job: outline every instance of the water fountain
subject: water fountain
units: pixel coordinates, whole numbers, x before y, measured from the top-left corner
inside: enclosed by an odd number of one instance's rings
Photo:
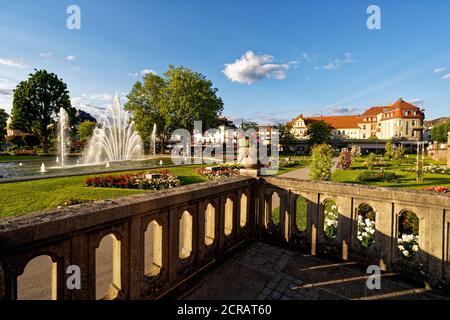
[[[57,156],[56,161],[62,167],[64,167],[66,158],[68,153],[68,148],[70,145],[70,137],[68,133],[69,127],[69,118],[67,113],[64,108],[60,108],[58,119],[58,132],[57,151],[59,156]]]
[[[44,163],[42,163],[41,166],[40,172],[43,173],[47,172],[46,167]]]
[[[152,135],[151,133],[150,150],[151,153],[154,157],[156,154],[156,137],[157,127],[155,123],[153,126]]]
[[[141,137],[134,129],[134,122],[130,120],[129,113],[123,110],[117,93],[114,98],[112,106],[108,107],[104,115],[99,127],[95,128],[93,135],[88,143],[86,151],[83,154],[83,164],[90,164],[103,163],[107,161],[124,161],[137,159],[141,158],[143,153]]]

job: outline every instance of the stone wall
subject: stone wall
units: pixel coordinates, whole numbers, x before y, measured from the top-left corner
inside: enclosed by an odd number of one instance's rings
[[[314,255],[332,255],[344,260],[354,260],[366,264],[377,264],[384,270],[398,271],[410,277],[428,281],[434,285],[448,285],[450,278],[449,246],[450,242],[450,196],[421,191],[413,191],[345,184],[305,181],[289,178],[273,177],[257,178],[238,177],[220,181],[214,181],[167,190],[65,208],[49,212],[0,221],[0,299],[16,299],[21,296],[18,290],[18,278],[35,257],[50,256],[52,292],[57,299],[153,299],[165,297],[210,265],[224,260],[229,253],[248,241],[259,239],[293,247]],[[419,220],[419,251],[414,259],[404,259],[398,251],[399,217],[406,210],[414,212]],[[97,250],[105,237],[111,235],[113,240],[110,270],[112,278],[107,294],[99,296],[97,291],[96,268]],[[362,250],[356,237],[357,223],[357,210],[361,204],[370,205],[376,213],[375,240],[370,250]],[[324,235],[324,200],[333,200],[339,212],[336,238],[329,240]],[[81,290],[71,290],[66,286],[67,268],[72,265],[80,266],[81,273]],[[297,199],[304,198],[306,211],[303,230],[299,227],[297,219]],[[149,260],[151,268],[146,267]],[[279,197],[274,201],[275,194]]]

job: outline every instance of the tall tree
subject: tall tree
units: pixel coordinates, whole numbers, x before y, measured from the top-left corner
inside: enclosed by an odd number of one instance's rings
[[[278,128],[280,137],[279,137],[281,145],[282,144],[287,144],[291,143],[295,141],[295,137],[291,134],[292,125],[288,124],[284,124],[280,123],[277,127]]]
[[[316,122],[311,122],[308,126],[307,132],[305,133],[309,136],[308,139],[308,144],[311,146],[321,144],[329,144],[331,139],[331,128],[326,122],[322,121],[314,121]]]
[[[81,123],[78,127],[77,131],[79,135],[81,143],[82,142],[87,142],[92,136],[95,128],[97,124],[95,123],[97,122],[89,121],[89,120]]]
[[[35,74],[30,74],[28,79],[19,83],[14,91],[11,127],[34,135],[40,140],[44,154],[48,152],[49,142],[49,137],[54,127],[56,117],[61,107],[65,109],[69,115],[72,122],[75,117],[76,109],[71,106],[69,95],[66,84],[53,73],[49,73],[45,70],[35,70]]]
[[[246,131],[250,129],[254,129],[252,130],[258,131],[259,127],[258,128],[258,123],[254,121],[246,120],[242,120],[241,123],[241,130],[242,128],[245,132]]]
[[[145,76],[142,82],[136,82],[128,96],[128,101],[124,108],[131,113],[137,129],[144,141],[149,141],[154,124],[156,124],[158,137],[163,145],[175,129],[183,128],[192,132],[194,125],[194,121],[202,121],[203,130],[216,126],[218,117],[223,109],[222,99],[217,96],[217,89],[213,87],[213,83],[202,75],[187,68],[169,66],[168,70],[161,76],[150,73]]]
[[[4,141],[5,137],[7,133],[7,120],[9,116],[6,112],[5,110],[0,108],[0,142]]]

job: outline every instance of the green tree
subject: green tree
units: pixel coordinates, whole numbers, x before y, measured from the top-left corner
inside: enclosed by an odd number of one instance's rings
[[[291,143],[295,141],[295,137],[291,134],[292,125],[279,123],[281,124],[278,124],[277,128],[279,131],[279,140],[281,144],[287,144]]]
[[[374,153],[370,153],[368,156],[366,163],[368,169],[370,172],[373,168],[375,164],[376,159],[376,155]]]
[[[169,66],[168,70],[161,76],[153,74],[148,74],[144,77],[142,82],[136,82],[128,96],[128,101],[124,108],[131,113],[137,129],[144,141],[149,142],[154,123],[157,125],[157,135],[163,146],[174,130],[181,128],[192,131],[194,127],[194,121],[202,121],[203,130],[217,126],[217,119],[223,109],[222,99],[217,96],[217,89],[213,87],[212,82],[203,75],[186,68]]]
[[[318,144],[329,144],[331,139],[331,128],[326,122],[322,121],[314,121],[316,122],[311,122],[308,126],[307,132],[306,133],[308,136],[308,144],[311,146]]]
[[[447,142],[448,136],[448,131],[450,127],[450,121],[449,121],[433,127],[431,131],[432,139],[433,141],[442,142]]]
[[[65,109],[69,115],[72,122],[74,120],[76,111],[71,105],[69,94],[66,84],[53,73],[49,73],[45,70],[35,70],[35,74],[30,74],[28,79],[19,83],[14,91],[11,127],[34,135],[40,140],[42,147],[44,153],[48,153],[49,143],[49,137],[55,127],[55,117],[58,113],[61,107]]]
[[[392,141],[390,138],[386,143],[385,150],[385,154],[384,156],[385,160],[389,161],[391,159],[392,151]]]
[[[392,153],[392,159],[396,164],[401,165],[406,156],[405,155],[405,149],[403,145],[400,145],[400,146],[394,149]]]
[[[254,121],[244,120],[242,120],[241,125],[241,130],[242,128],[245,132],[246,131],[250,129],[254,129],[252,130],[258,131],[259,127],[258,128],[258,123]]]
[[[5,110],[0,108],[0,142],[4,141],[5,137],[7,133],[7,120],[9,116],[6,112]]]
[[[333,150],[331,146],[327,144],[321,144],[319,145],[315,145],[312,149],[312,160],[310,176],[311,180],[329,181],[331,178],[331,170],[332,164]]]
[[[93,134],[94,130],[96,126],[96,123],[91,121],[83,121],[79,126],[77,130],[80,138],[81,143],[82,142],[86,142],[90,139]]]

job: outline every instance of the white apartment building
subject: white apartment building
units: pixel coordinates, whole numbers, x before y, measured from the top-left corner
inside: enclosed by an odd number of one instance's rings
[[[329,124],[332,129],[332,133],[335,138],[346,139],[369,139],[373,138],[380,139],[391,139],[420,140],[423,128],[424,114],[424,110],[417,107],[399,98],[394,104],[387,106],[377,106],[369,108],[362,115],[336,116],[304,117],[303,115],[298,116],[288,123],[292,126],[291,133],[298,139],[307,139],[306,133],[308,124],[315,121],[323,121]]]

